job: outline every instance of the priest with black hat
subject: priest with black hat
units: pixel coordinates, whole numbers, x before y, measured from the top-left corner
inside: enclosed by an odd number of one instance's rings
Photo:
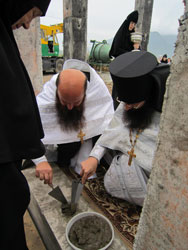
[[[90,154],[90,157],[85,161],[81,163],[82,167],[81,175],[83,184],[89,176],[95,173],[101,159],[104,155],[108,156],[114,154],[109,163],[110,166],[104,177],[104,184],[106,191],[114,197],[120,198],[126,200],[131,203],[142,206],[147,190],[147,183],[152,167],[152,162],[157,145],[157,138],[159,130],[160,116],[162,108],[164,94],[165,92],[166,80],[169,74],[169,65],[158,64],[157,58],[152,54],[146,51],[133,51],[121,55],[114,60],[110,65],[109,69],[114,83],[116,87],[120,104],[117,109],[111,122],[100,138],[98,140]]]

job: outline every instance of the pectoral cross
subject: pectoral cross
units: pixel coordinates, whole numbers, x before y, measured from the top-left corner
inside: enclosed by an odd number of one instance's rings
[[[82,131],[81,129],[77,136],[79,139],[80,137],[81,144],[83,144],[83,138],[86,134],[82,132]]]
[[[128,152],[129,156],[128,165],[131,166],[132,160],[134,156],[136,159],[136,155],[134,153],[134,148],[133,148],[129,151]]]

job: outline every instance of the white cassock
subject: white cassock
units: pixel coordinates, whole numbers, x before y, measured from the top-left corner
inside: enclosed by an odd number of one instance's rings
[[[90,152],[92,148],[92,138],[103,133],[104,130],[112,119],[114,111],[112,98],[104,82],[96,72],[93,68],[92,68],[85,62],[75,59],[70,59],[64,62],[63,70],[68,69],[77,69],[81,71],[90,73],[90,81],[87,81],[86,97],[84,103],[85,107],[84,114],[85,120],[85,124],[81,131],[86,135],[83,138],[84,142],[81,147],[78,153],[71,161],[71,166],[74,167],[76,172],[79,173],[81,169],[80,162],[88,158]],[[43,126],[45,136],[42,140],[45,145],[53,145],[76,142],[81,140],[78,136],[79,131],[64,131],[59,124],[55,105],[56,93],[56,81],[58,73],[51,78],[51,80],[45,83],[42,91],[37,97],[37,101]],[[46,158],[42,157],[37,159],[33,160],[36,164],[44,160]]]
[[[113,159],[109,168],[104,177],[104,184],[105,188],[112,196],[120,198],[128,201],[131,203],[136,204],[142,206],[147,190],[147,183],[152,166],[152,163],[157,144],[158,132],[159,130],[160,114],[159,112],[155,112],[153,116],[151,124],[145,129],[141,132],[134,148],[134,153],[136,154],[136,158],[133,158],[131,166],[128,165],[129,156],[128,152],[131,148],[129,130],[126,126],[123,120],[124,103],[122,101],[118,107],[108,127],[104,132],[95,145],[90,154],[92,156],[96,158],[100,161],[102,157],[107,151],[107,149],[116,150],[119,152],[117,154]],[[135,132],[133,132],[133,142],[135,137]]]

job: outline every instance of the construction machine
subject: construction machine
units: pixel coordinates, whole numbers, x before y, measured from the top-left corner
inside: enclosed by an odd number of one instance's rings
[[[111,60],[109,56],[109,52],[111,47],[111,43],[110,45],[106,40],[104,40],[101,42],[94,40],[90,40],[91,43],[93,43],[90,53],[88,62],[95,70],[104,71],[108,71],[108,67]]]
[[[63,62],[64,64],[63,56],[60,56],[59,51],[59,43],[57,38],[57,34],[62,33],[63,33],[63,23],[58,23],[60,24],[49,25],[51,26],[41,25],[43,24],[40,25],[41,35],[41,47],[42,57],[43,71],[54,71],[54,72],[58,73],[62,70]]]

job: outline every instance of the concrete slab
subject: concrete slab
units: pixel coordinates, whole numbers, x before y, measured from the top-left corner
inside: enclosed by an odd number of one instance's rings
[[[23,170],[23,173],[26,177],[28,181],[32,195],[31,203],[28,210],[31,216],[45,246],[47,250],[69,250],[73,249],[68,245],[65,235],[66,226],[68,222],[72,217],[63,215],[61,211],[61,203],[55,200],[47,194],[52,190],[48,185],[44,185],[40,180],[35,177],[35,169],[33,168],[35,167]],[[69,202],[71,198],[71,182],[63,172],[59,168],[57,165],[53,164],[53,175],[54,173],[53,182],[54,187],[59,186]],[[128,250],[121,239],[115,231],[115,238],[112,244],[108,249],[111,250]],[[78,206],[76,214],[83,212],[90,211],[94,211],[91,207],[89,203],[81,196]]]

